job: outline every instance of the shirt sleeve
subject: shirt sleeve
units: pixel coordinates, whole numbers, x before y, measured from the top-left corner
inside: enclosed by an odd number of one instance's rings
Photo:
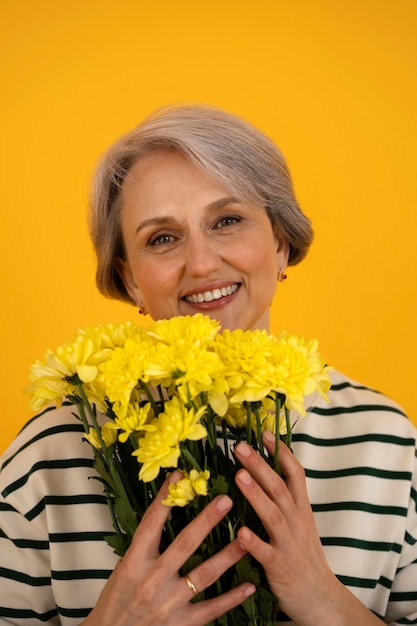
[[[406,530],[397,571],[391,590],[388,608],[385,621],[391,626],[417,624],[417,450],[415,450],[413,471],[412,478]]]
[[[48,538],[40,532],[38,527],[12,506],[2,494],[0,501],[0,572],[1,576],[0,595],[0,624],[47,624],[51,626],[60,624],[57,610],[51,589],[50,555]]]

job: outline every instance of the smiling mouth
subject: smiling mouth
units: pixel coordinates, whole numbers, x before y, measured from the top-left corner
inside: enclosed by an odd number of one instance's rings
[[[240,284],[235,283],[235,284],[224,287],[219,288],[212,290],[198,293],[186,296],[184,298],[187,302],[195,304],[197,303],[210,302],[221,299],[226,296],[229,296],[236,292]]]

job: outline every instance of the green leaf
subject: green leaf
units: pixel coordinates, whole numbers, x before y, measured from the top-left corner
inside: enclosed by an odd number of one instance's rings
[[[211,494],[215,497],[218,495],[229,494],[229,485],[224,476],[219,474],[217,477],[211,479],[211,483],[212,487]]]
[[[103,537],[109,546],[113,548],[114,552],[119,556],[123,557],[125,553],[129,546],[129,541],[126,535],[113,534],[115,535],[110,535]]]

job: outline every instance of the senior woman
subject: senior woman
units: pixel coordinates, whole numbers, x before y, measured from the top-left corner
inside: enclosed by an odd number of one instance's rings
[[[71,407],[50,408],[31,420],[2,458],[0,517],[0,570],[4,576],[0,590],[0,624],[50,624],[99,626],[160,625],[204,625],[219,617],[253,593],[254,587],[248,582],[214,599],[192,603],[194,589],[204,590],[248,551],[262,564],[279,605],[278,622],[308,626],[346,624],[417,624],[416,430],[393,401],[333,371],[329,403],[314,397],[305,419],[298,423],[294,435],[294,455],[281,445],[279,459],[286,480],[280,479],[246,443],[239,443],[235,452],[243,467],[237,477],[237,485],[256,510],[270,536],[267,544],[246,527],[240,528],[237,540],[190,572],[188,582],[178,574],[182,565],[234,503],[225,495],[212,501],[161,555],[158,546],[169,509],[161,504],[168,490],[167,483],[147,511],[124,558],[120,562],[103,539],[113,528],[99,482],[87,478],[92,475],[90,448],[83,441]],[[287,267],[303,259],[312,240],[311,225],[298,206],[284,159],[273,143],[259,131],[237,117],[210,107],[185,106],[162,109],[120,140],[102,157],[93,183],[91,231],[98,259],[97,284],[103,294],[136,304],[140,313],[159,319],[202,312],[220,321],[222,328],[268,328],[270,305],[278,283],[284,279]],[[275,438],[266,432],[265,445],[272,454]]]

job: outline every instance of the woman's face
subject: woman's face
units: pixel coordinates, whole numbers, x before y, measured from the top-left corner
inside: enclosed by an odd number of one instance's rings
[[[126,250],[126,260],[120,260],[118,268],[128,292],[138,306],[142,301],[155,321],[181,315],[205,314],[218,320],[223,328],[236,329],[268,328],[270,304],[274,295],[278,269],[286,267],[288,258],[288,243],[279,233],[274,234],[271,223],[264,208],[247,206],[240,203],[222,186],[212,181],[186,158],[175,150],[157,152],[139,159],[130,171],[122,190],[121,224]]]

